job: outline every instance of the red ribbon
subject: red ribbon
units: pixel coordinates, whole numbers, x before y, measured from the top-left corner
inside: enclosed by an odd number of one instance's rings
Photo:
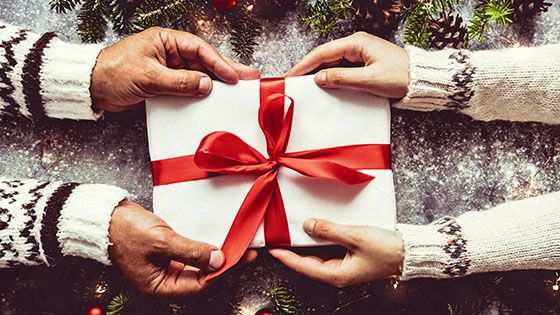
[[[353,145],[286,153],[292,125],[294,110],[294,100],[284,94],[284,78],[269,78],[260,80],[260,93],[259,124],[266,139],[268,159],[234,134],[223,131],[214,132],[204,137],[194,155],[152,161],[153,182],[155,186],[202,179],[221,174],[255,174],[259,175],[242,203],[222,246],[226,261],[222,269],[209,275],[207,279],[216,277],[235,265],[239,261],[250,244],[260,224],[264,220],[265,242],[269,247],[287,246],[291,245],[287,218],[280,190],[277,180],[278,168],[282,166],[292,169],[306,176],[327,179],[350,185],[360,184],[373,180],[374,177],[357,171],[365,169],[390,169],[390,144],[371,144]],[[286,97],[291,102],[287,112],[284,116],[284,103]]]

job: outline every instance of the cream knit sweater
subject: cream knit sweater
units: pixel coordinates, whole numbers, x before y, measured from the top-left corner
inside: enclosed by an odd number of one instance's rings
[[[447,49],[442,51],[430,52],[407,46],[410,60],[410,83],[408,95],[392,106],[399,108],[424,111],[441,110],[454,110],[478,120],[488,121],[493,120],[527,121],[560,124],[560,44],[530,48],[522,48],[473,52]],[[560,192],[538,197],[506,203],[486,211],[466,213],[456,218],[443,218],[429,225],[421,226],[401,224],[397,226],[405,243],[405,256],[402,278],[407,279],[425,277],[448,278],[483,272],[528,269],[560,269]]]
[[[478,119],[532,120],[553,123],[560,123],[559,86],[560,58],[557,45],[539,48],[471,53],[467,51],[426,52],[409,47],[411,62],[411,82],[409,94],[394,106],[416,110],[455,109]],[[447,278],[480,272],[520,269],[560,269],[560,192],[530,199],[503,204],[491,210],[464,214],[457,218],[444,218],[426,226],[398,225],[405,242],[405,256],[403,279],[419,277]],[[0,268],[21,265],[55,264],[60,255],[74,255],[93,259],[109,265],[108,248],[109,244],[108,229],[113,208],[126,196],[126,191],[112,186],[51,182],[23,179],[0,178]],[[92,110],[89,92],[90,74],[101,47],[97,45],[74,45],[61,42],[51,33],[38,35],[0,23],[0,114],[21,115],[37,120],[48,118],[97,119],[99,114]]]

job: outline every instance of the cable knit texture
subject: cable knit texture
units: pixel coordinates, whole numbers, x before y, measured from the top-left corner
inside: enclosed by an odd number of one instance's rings
[[[127,196],[126,190],[104,185],[84,185],[23,179],[0,178],[0,269],[23,265],[56,264],[57,259],[64,255],[73,255],[96,260],[104,264],[110,264],[108,252],[109,240],[108,232],[112,212],[116,205]],[[97,119],[101,115],[93,110],[89,90],[91,72],[101,47],[100,45],[80,45],[64,43],[56,38],[54,33],[36,34],[0,22],[0,114],[23,116],[39,121],[47,117],[66,119]]]
[[[73,183],[67,183],[0,178],[0,268],[12,267],[20,265],[38,265],[43,264],[52,265],[56,264],[56,259],[63,255],[72,255],[93,259],[104,264],[110,264],[108,253],[109,240],[108,231],[112,212],[116,205],[126,197],[126,191],[111,186],[101,185],[80,185]]]
[[[425,111],[453,109],[478,120],[488,121],[492,120],[531,121],[553,124],[560,124],[560,44],[552,45],[528,48],[517,48],[471,52],[464,50],[449,49],[432,52],[413,47],[406,47],[410,58],[410,82],[408,94],[393,106],[397,108]]]
[[[429,225],[421,226],[400,224],[396,227],[402,234],[405,245],[405,255],[402,278],[406,280],[416,278],[451,278],[476,273],[499,271],[534,269],[560,269],[560,207],[560,192],[502,204],[486,211],[468,212],[456,218],[444,218]]]
[[[3,28],[0,29],[0,112],[12,115],[21,115],[38,120],[47,116],[52,118],[81,119],[95,120],[99,118],[102,114],[93,110],[89,90],[91,72],[95,64],[97,56],[102,48],[102,45],[82,45],[65,43],[56,38],[54,33],[37,34],[10,26],[0,21]]]

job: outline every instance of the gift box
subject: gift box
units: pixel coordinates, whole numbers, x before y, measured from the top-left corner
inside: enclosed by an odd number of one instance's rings
[[[341,224],[370,225],[393,229],[395,224],[395,200],[392,172],[390,168],[390,109],[388,100],[357,91],[322,89],[315,84],[312,76],[241,81],[234,86],[215,81],[212,93],[204,98],[191,98],[164,96],[146,101],[149,144],[154,183],[153,210],[176,231],[187,237],[222,247],[226,256],[226,269],[237,262],[247,247],[282,246],[307,246],[328,245],[323,241],[311,238],[302,228],[303,221],[310,217],[327,219]]]

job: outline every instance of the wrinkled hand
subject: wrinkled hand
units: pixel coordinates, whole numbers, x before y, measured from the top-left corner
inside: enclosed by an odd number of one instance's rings
[[[369,226],[352,226],[342,225],[319,219],[310,219],[304,222],[304,230],[313,237],[333,242],[347,248],[347,253],[343,259],[336,259],[324,260],[318,257],[312,256],[303,257],[287,249],[273,249],[268,252],[288,267],[313,279],[341,287],[358,284],[381,279],[400,274],[400,270],[403,263],[404,248],[402,239],[399,233],[380,228]]]
[[[110,250],[111,259],[129,280],[142,292],[146,294],[171,297],[176,296],[183,296],[196,293],[206,288],[208,284],[204,279],[203,271],[212,271],[220,268],[224,261],[224,255],[219,249],[211,245],[188,239],[176,233],[160,218],[133,202],[124,200],[114,210],[109,230],[111,243]]]
[[[350,36],[321,45],[314,49],[289,71],[285,76],[296,76],[303,75],[318,69],[334,67],[344,61],[363,64],[363,68],[345,67],[321,70],[315,76],[315,83],[326,88],[344,88],[365,91],[380,96],[390,98],[401,98],[406,95],[409,82],[409,59],[406,50],[387,41],[364,32],[359,32]]]
[[[141,105],[144,100],[159,95],[171,95],[197,97],[208,95],[212,88],[212,82],[209,76],[201,71],[207,71],[212,73],[217,77],[227,83],[235,83],[240,79],[258,79],[261,75],[254,69],[240,64],[222,56],[213,48],[199,37],[189,33],[168,29],[155,27],[129,37],[101,51],[92,73],[90,88],[94,106],[99,109],[114,112],[119,112],[131,109]]]

